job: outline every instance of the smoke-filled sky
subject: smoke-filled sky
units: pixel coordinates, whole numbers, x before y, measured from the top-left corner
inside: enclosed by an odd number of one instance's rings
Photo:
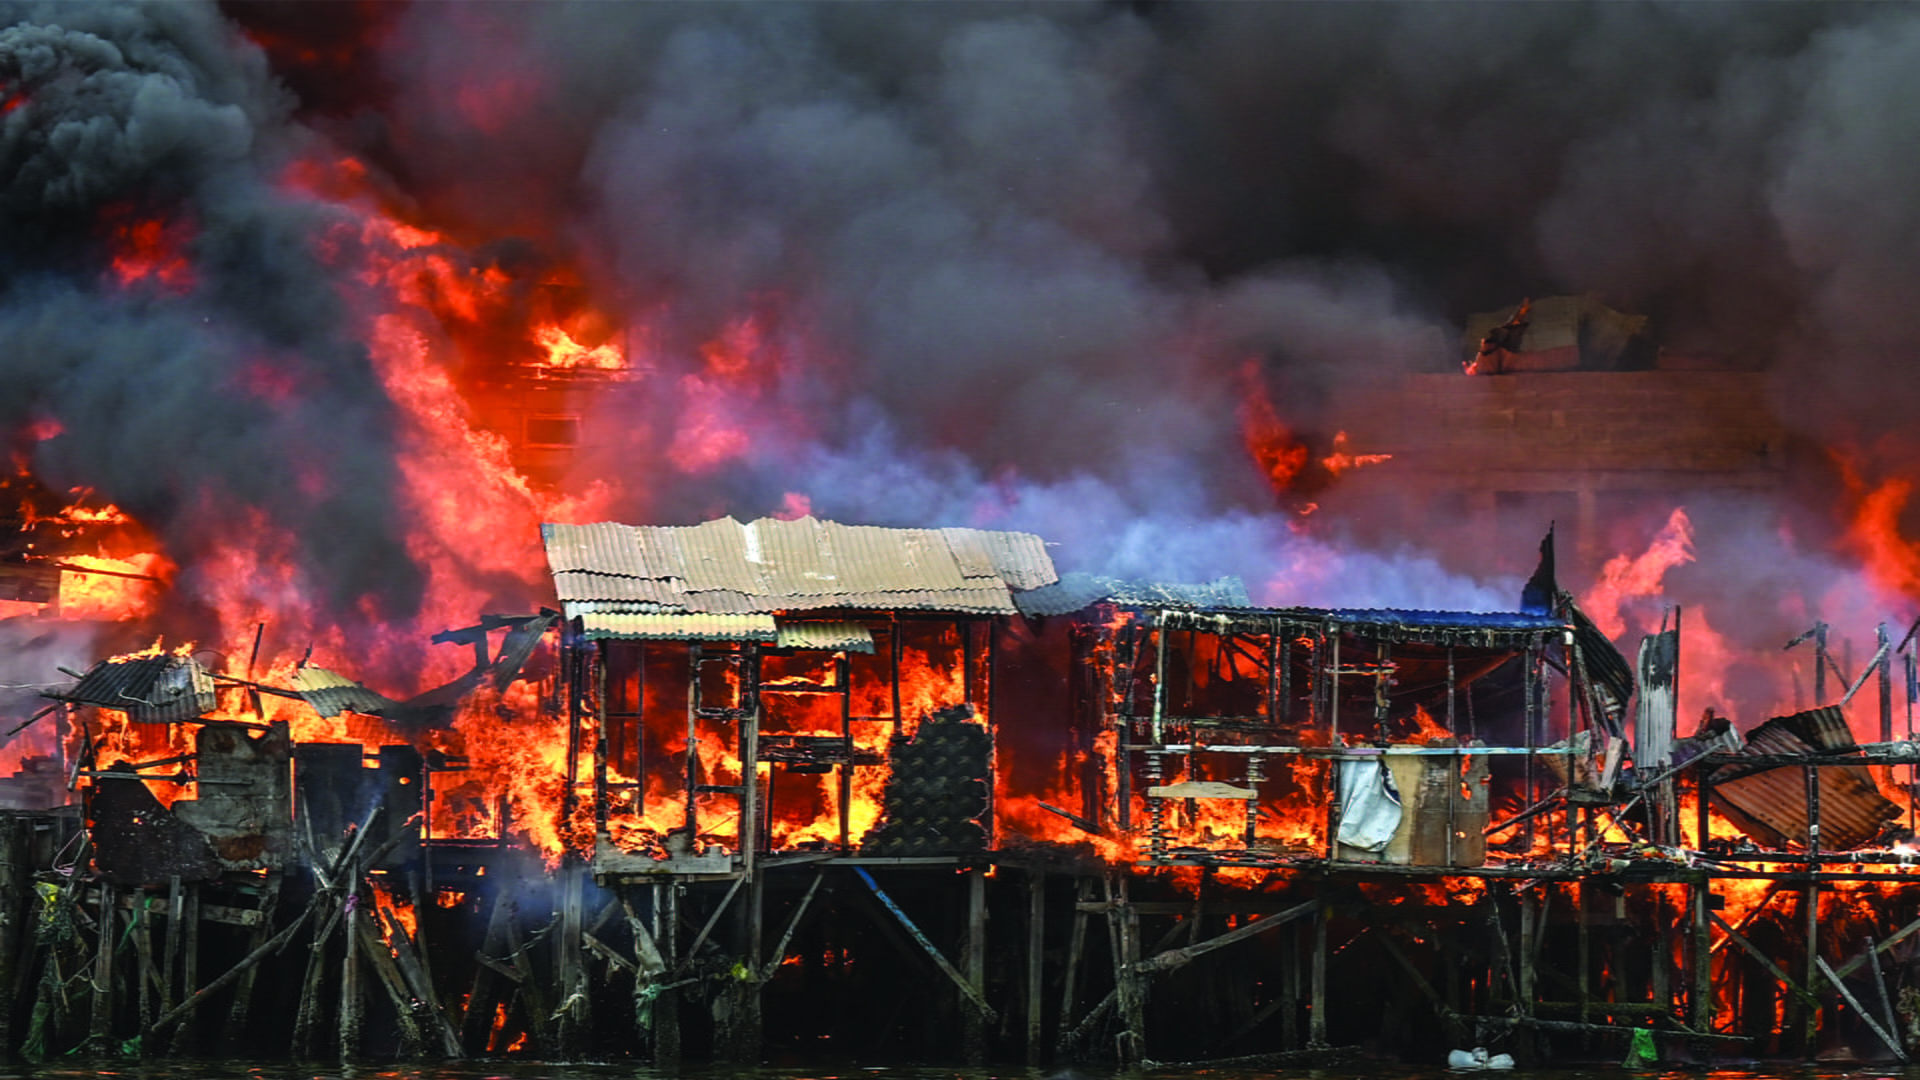
[[[1815,445],[1846,447],[1870,484],[1920,458],[1907,424],[1920,323],[1909,316],[1920,272],[1920,7],[1821,3],[429,4],[291,4],[0,4],[0,424],[57,420],[64,434],[31,446],[32,465],[54,487],[85,484],[144,519],[175,551],[194,551],[213,506],[249,508],[284,526],[313,589],[343,614],[407,613],[420,594],[396,463],[404,427],[368,360],[365,283],[317,247],[346,209],[284,182],[294,162],[353,158],[369,205],[444,235],[468,267],[530,284],[564,276],[630,337],[640,377],[605,398],[589,426],[629,434],[581,462],[574,484],[615,478],[614,515],[663,523],[770,513],[792,492],[839,521],[1032,529],[1058,541],[1062,567],[1185,580],[1238,572],[1272,601],[1506,608],[1518,585],[1435,534],[1385,548],[1345,543],[1335,495],[1307,530],[1246,454],[1240,408],[1259,389],[1305,434],[1357,376],[1451,369],[1463,317],[1532,296],[1589,292],[1651,317],[1667,345],[1770,370],[1783,408]],[[1701,580],[1738,610],[1834,590],[1845,575],[1827,525],[1782,538],[1781,522],[1833,516],[1837,502],[1696,508]],[[128,292],[102,283],[112,221],[154,212],[191,222],[192,287]],[[717,384],[708,348],[746,321],[758,336],[753,369]],[[687,446],[715,425],[751,438],[714,458]],[[1526,559],[1545,521],[1510,539]]]

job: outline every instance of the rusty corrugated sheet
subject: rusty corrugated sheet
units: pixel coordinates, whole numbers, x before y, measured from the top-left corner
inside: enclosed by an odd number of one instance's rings
[[[782,622],[778,626],[777,646],[781,648],[789,648],[872,653],[876,650],[870,629],[860,624],[848,622]]]
[[[580,616],[584,635],[589,640],[612,639],[637,640],[730,641],[776,642],[778,632],[771,615],[750,614],[670,613],[590,613]]]
[[[291,680],[294,689],[322,717],[334,717],[345,711],[374,715],[382,715],[397,704],[394,700],[368,688],[358,682],[319,666],[307,665],[294,670]]]
[[[1809,817],[1804,769],[1780,766],[1741,776],[1741,766],[1727,764],[1714,774],[1712,792],[1714,806],[1757,842],[1770,847],[1804,846]],[[1886,822],[1899,817],[1899,807],[1881,795],[1864,765],[1826,766],[1817,769],[1820,806],[1820,846],[1829,850],[1848,850],[1871,842]],[[1799,756],[1853,746],[1853,738],[1837,708],[1829,707],[1787,717],[1772,718],[1748,733],[1744,753],[1750,756]]]
[[[48,697],[124,711],[136,722],[167,723],[193,720],[217,707],[217,695],[210,674],[191,658],[171,655],[155,655],[129,659],[100,661],[76,685],[64,691],[47,693]]]
[[[922,610],[1012,614],[1011,590],[1043,586],[1058,580],[1042,540],[1029,534],[962,529],[901,529],[843,525],[805,517],[789,521],[766,518],[746,525],[727,517],[692,527],[639,527],[610,524],[541,526],[557,591],[570,617],[616,613],[637,614],[694,613],[739,615],[822,609]]]

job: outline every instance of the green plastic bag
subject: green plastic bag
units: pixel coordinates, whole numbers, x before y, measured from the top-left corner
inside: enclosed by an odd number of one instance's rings
[[[1622,1068],[1635,1069],[1649,1068],[1657,1064],[1658,1056],[1657,1047],[1651,1029],[1633,1029],[1628,1053],[1622,1063]]]

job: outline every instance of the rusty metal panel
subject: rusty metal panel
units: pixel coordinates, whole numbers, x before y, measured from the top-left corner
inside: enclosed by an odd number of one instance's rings
[[[1758,843],[1772,847],[1803,846],[1809,818],[1804,770],[1793,766],[1777,767],[1740,776],[1742,766],[1728,765],[1715,772],[1712,790],[1713,804]],[[1817,768],[1822,849],[1848,850],[1871,842],[1885,823],[1899,817],[1899,807],[1881,795],[1864,765],[1826,766]],[[1819,749],[1794,731],[1804,724],[1828,738],[1838,737],[1823,719],[1807,720],[1807,713],[1769,720],[1747,734],[1746,756],[1810,756]]]
[[[166,654],[104,661],[95,664],[77,684],[63,692],[48,692],[48,697],[128,712],[130,719],[144,723],[167,723],[193,720],[217,707],[217,695],[210,674],[189,657]]]
[[[1048,585],[1057,579],[1043,542],[1035,535],[964,529],[903,529],[843,525],[804,517],[792,520],[763,519],[746,525],[727,517],[692,527],[654,527],[542,525],[557,592],[570,617],[618,612],[640,614],[675,611],[735,615],[821,609],[870,610],[904,609],[1012,614],[1011,590]],[[622,541],[636,550],[615,550]]]
[[[398,703],[358,682],[316,665],[307,665],[294,670],[291,680],[294,689],[322,717],[335,717],[345,710],[372,715],[380,715]]]

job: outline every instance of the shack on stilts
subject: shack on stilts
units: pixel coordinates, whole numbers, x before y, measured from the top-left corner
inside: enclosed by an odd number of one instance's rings
[[[1259,608],[1235,580],[1180,585],[1058,575],[1040,537],[988,530],[863,528],[803,518],[681,527],[545,526],[558,610],[484,619],[435,639],[475,651],[471,668],[429,693],[398,701],[307,663],[273,675],[171,653],[106,660],[50,694],[63,755],[6,782],[0,834],[0,1045],[9,1053],[259,1054],[291,1046],[296,1057],[853,1061],[1284,1061],[1363,1052],[1425,1062],[1477,1045],[1531,1060],[1616,1060],[1648,1038],[1665,1059],[1905,1058],[1920,990],[1911,790],[1920,744],[1894,733],[1895,668],[1914,654],[1883,629],[1874,661],[1807,710],[1740,728],[1717,716],[1677,731],[1681,616],[1624,658],[1543,569],[1514,613]],[[1878,680],[1880,739],[1858,741],[1842,709]]]

